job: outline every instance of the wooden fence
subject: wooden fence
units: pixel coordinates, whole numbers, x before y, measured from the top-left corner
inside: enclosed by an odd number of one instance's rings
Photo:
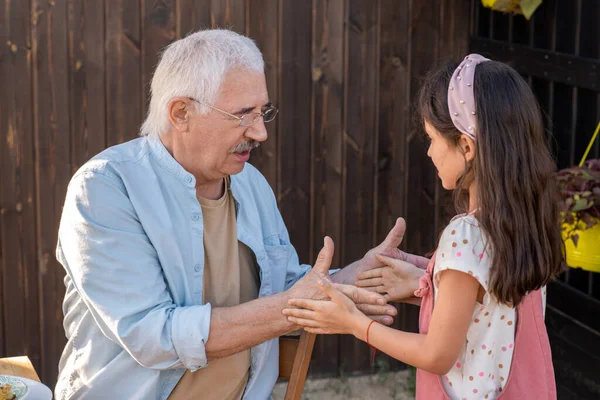
[[[53,386],[65,338],[62,324],[63,270],[54,257],[58,224],[67,183],[74,172],[91,157],[106,147],[135,138],[147,107],[148,87],[160,48],[194,30],[210,27],[226,27],[246,34],[255,39],[264,53],[270,98],[282,109],[275,123],[269,126],[270,138],[251,160],[265,175],[276,192],[282,212],[302,261],[312,263],[326,233],[336,242],[335,266],[351,263],[384,237],[398,216],[406,216],[409,228],[404,248],[414,252],[430,251],[446,217],[442,206],[444,198],[425,153],[425,145],[412,128],[410,107],[422,74],[440,59],[463,56],[467,49],[471,3],[465,0],[113,0],[6,0],[0,8],[0,249],[0,356],[29,355],[44,382]],[[319,338],[310,373],[320,375],[371,370],[368,347],[350,337]],[[397,325],[415,329],[416,309],[404,306]]]
[[[547,117],[548,139],[560,169],[579,163],[600,117],[600,2],[595,0],[545,0],[529,22],[521,17],[513,17],[490,11],[479,5],[473,11],[471,49],[495,59],[508,62],[528,80]],[[600,274],[576,269],[570,269],[549,286],[546,318],[552,349],[559,399],[596,399],[600,397],[600,377],[596,365],[600,365],[600,321],[596,316],[600,311]],[[588,158],[600,158],[600,142],[596,141]]]

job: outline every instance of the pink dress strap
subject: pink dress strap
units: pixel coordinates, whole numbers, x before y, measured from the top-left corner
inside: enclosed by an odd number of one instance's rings
[[[557,396],[550,344],[544,319],[542,297],[539,289],[527,295],[517,307],[517,322],[514,353],[510,373],[504,390],[498,398],[509,400],[518,399],[529,399],[533,398],[537,400],[556,399]]]
[[[517,324],[515,336],[515,346],[509,375],[504,390],[495,398],[508,400],[519,399],[553,400],[557,398],[554,373],[548,336],[544,320],[542,298],[539,290],[526,295],[517,308]],[[419,319],[419,331],[424,334],[428,332],[434,305],[433,271],[435,264],[435,253],[421,279],[419,288],[414,295],[422,298]],[[416,400],[450,400],[442,384],[440,376],[417,368]]]
[[[430,322],[433,309],[434,298],[433,277],[433,271],[435,264],[436,254],[434,254],[431,259],[426,270],[425,274],[421,277],[419,289],[415,292],[415,296],[421,297],[421,305],[419,319],[419,331],[424,334],[428,332]],[[421,369],[417,369],[416,382],[416,400],[450,400],[443,387],[439,375],[434,374]]]

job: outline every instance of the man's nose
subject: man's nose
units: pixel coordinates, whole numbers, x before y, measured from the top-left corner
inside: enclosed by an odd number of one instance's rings
[[[248,128],[246,132],[246,136],[251,139],[255,140],[259,142],[264,142],[268,137],[268,133],[263,119],[259,117],[259,120]]]

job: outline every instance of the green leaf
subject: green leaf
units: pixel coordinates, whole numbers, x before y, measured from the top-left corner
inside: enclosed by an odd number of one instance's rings
[[[592,202],[588,201],[587,199],[583,199],[579,198],[580,199],[576,199],[575,203],[572,208],[573,213],[574,212],[579,212],[585,210],[589,208],[593,205]]]

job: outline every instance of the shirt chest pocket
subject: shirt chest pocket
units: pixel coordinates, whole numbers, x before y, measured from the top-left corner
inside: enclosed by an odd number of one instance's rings
[[[278,293],[283,291],[285,287],[285,283],[287,267],[291,251],[291,245],[287,244],[269,245],[265,244],[264,248],[269,270],[272,276],[272,293]]]

